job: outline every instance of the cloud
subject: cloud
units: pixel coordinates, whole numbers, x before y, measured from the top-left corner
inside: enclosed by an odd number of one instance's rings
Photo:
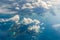
[[[33,22],[34,21],[30,18],[24,18],[23,21],[24,24],[29,24]]]
[[[14,11],[11,11],[7,9],[1,9],[0,7],[0,14],[16,14],[18,12]]]
[[[20,12],[24,12],[23,15],[24,13],[29,15],[29,13],[32,14],[34,13],[44,15],[43,13],[50,11],[53,5],[52,5],[50,1],[44,2],[46,1],[39,0],[35,0],[37,1],[33,0],[35,1],[31,0],[27,1],[29,0],[25,0],[26,2],[19,6],[21,6]]]
[[[16,26],[15,24],[14,26],[9,29],[9,32],[11,30],[11,31],[14,30],[14,32],[13,32],[13,37],[14,35],[17,35],[17,36],[22,34],[26,34],[27,33],[31,34],[31,36],[34,35],[36,36],[36,34],[42,32],[42,30],[44,30],[45,28],[43,27],[41,28],[40,24],[41,24],[40,21],[36,19],[32,19],[32,18],[25,18],[25,17],[23,19],[20,20],[20,24]],[[16,15],[8,20],[12,20],[16,22],[16,19],[18,19],[17,21],[19,22],[19,16],[18,15]],[[15,30],[17,30],[16,32]],[[43,29],[41,30],[41,29]],[[42,24],[43,25],[43,24]],[[16,29],[15,28],[16,28]],[[32,34],[31,33],[32,33]]]
[[[60,24],[54,24],[53,27],[56,28],[60,27]]]
[[[12,8],[12,5],[8,4],[2,4],[1,2],[0,10],[0,14],[16,14],[17,12],[18,11],[13,11],[9,8]]]
[[[60,31],[60,24],[55,24],[51,26],[55,29],[53,30],[55,30],[59,32],[60,32],[59,29]]]
[[[19,16],[19,15],[16,15],[8,19],[1,19],[0,17],[0,22],[4,22],[13,21],[17,24],[19,24],[20,17]]]
[[[53,3],[51,4],[58,5],[60,4],[60,0],[49,0]]]
[[[9,19],[10,20],[17,22],[15,23],[18,24],[19,23],[20,17],[19,15],[15,15],[15,16]]]
[[[55,31],[57,31],[57,33],[60,33],[60,24],[56,24],[52,25],[52,26]]]
[[[40,28],[40,21],[36,19],[26,18],[24,18],[22,22],[23,25],[29,25],[27,29],[30,31],[32,31],[38,33]],[[31,25],[32,23],[32,27]]]
[[[40,28],[40,26],[38,25],[35,25],[28,27],[28,30],[33,31],[37,33],[41,30],[39,30]]]
[[[40,24],[40,21],[35,19],[32,21],[36,24]]]
[[[41,12],[41,14],[45,12],[51,8],[52,6],[51,2],[49,1],[46,2],[42,0],[18,0],[20,1],[16,0],[18,1],[14,0],[13,1],[13,3],[5,5],[7,4],[4,4],[3,8],[8,9],[8,11],[3,10],[5,11],[3,12],[1,10],[1,13],[5,13],[8,14],[6,13],[12,14],[19,12],[23,12],[21,13],[19,14],[23,14],[22,13],[24,14],[24,13],[30,15],[27,13],[32,13],[30,14],[35,13],[39,14],[38,13],[40,14]],[[9,0],[11,1],[13,0]],[[15,1],[16,1],[16,2],[15,3]],[[11,11],[12,10],[14,11]],[[16,12],[16,11],[17,11],[17,12]]]
[[[30,23],[40,24],[40,21],[35,19],[33,20],[30,18],[24,18],[23,21],[24,24],[32,24]]]
[[[22,8],[23,9],[29,8],[30,9],[39,7],[40,8],[41,7],[47,9],[49,9],[52,5],[47,2],[47,3],[41,0],[37,0],[36,2],[28,3],[24,4]]]

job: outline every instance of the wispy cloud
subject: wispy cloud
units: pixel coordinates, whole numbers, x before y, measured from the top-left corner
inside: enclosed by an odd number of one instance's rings
[[[60,24],[54,24],[53,27],[56,28],[60,27]]]
[[[2,4],[0,7],[0,14],[16,14],[17,12],[16,11],[12,11],[9,9],[7,8],[11,8],[11,5],[6,4]]]
[[[16,14],[18,12],[14,11],[11,11],[7,9],[2,8],[2,10],[0,7],[0,14]]]

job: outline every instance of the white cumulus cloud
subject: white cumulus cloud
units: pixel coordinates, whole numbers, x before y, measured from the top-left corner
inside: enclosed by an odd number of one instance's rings
[[[24,24],[29,24],[33,22],[34,21],[30,18],[24,18],[23,21]]]
[[[9,19],[9,20],[16,21],[14,22],[19,23],[20,18],[19,15],[15,15],[15,16]]]
[[[37,33],[41,30],[39,30],[40,28],[40,26],[38,25],[35,25],[28,27],[28,30],[33,31]]]
[[[53,5],[51,3],[48,3],[48,1],[47,2],[45,2],[41,0],[36,0],[36,2],[29,3],[29,2],[23,5],[22,9],[30,8],[29,9],[36,8],[36,7],[39,7],[40,8],[41,7],[45,8],[45,9],[49,9]],[[33,0],[32,0],[33,1]],[[35,1],[35,0],[34,1]]]
[[[20,17],[18,16],[20,15],[15,15],[15,16],[8,19],[1,19],[0,17],[0,22],[2,22],[13,21],[17,24],[19,24]]]
[[[40,21],[35,19],[34,20],[30,18],[24,18],[23,21],[24,24],[29,24],[33,23],[38,24],[40,23]]]
[[[36,19],[26,18],[23,19],[23,24],[26,25],[30,24],[29,25],[31,26],[28,26],[28,30],[31,31],[38,33],[40,28],[40,21]],[[32,25],[33,26],[30,25],[31,23]]]

